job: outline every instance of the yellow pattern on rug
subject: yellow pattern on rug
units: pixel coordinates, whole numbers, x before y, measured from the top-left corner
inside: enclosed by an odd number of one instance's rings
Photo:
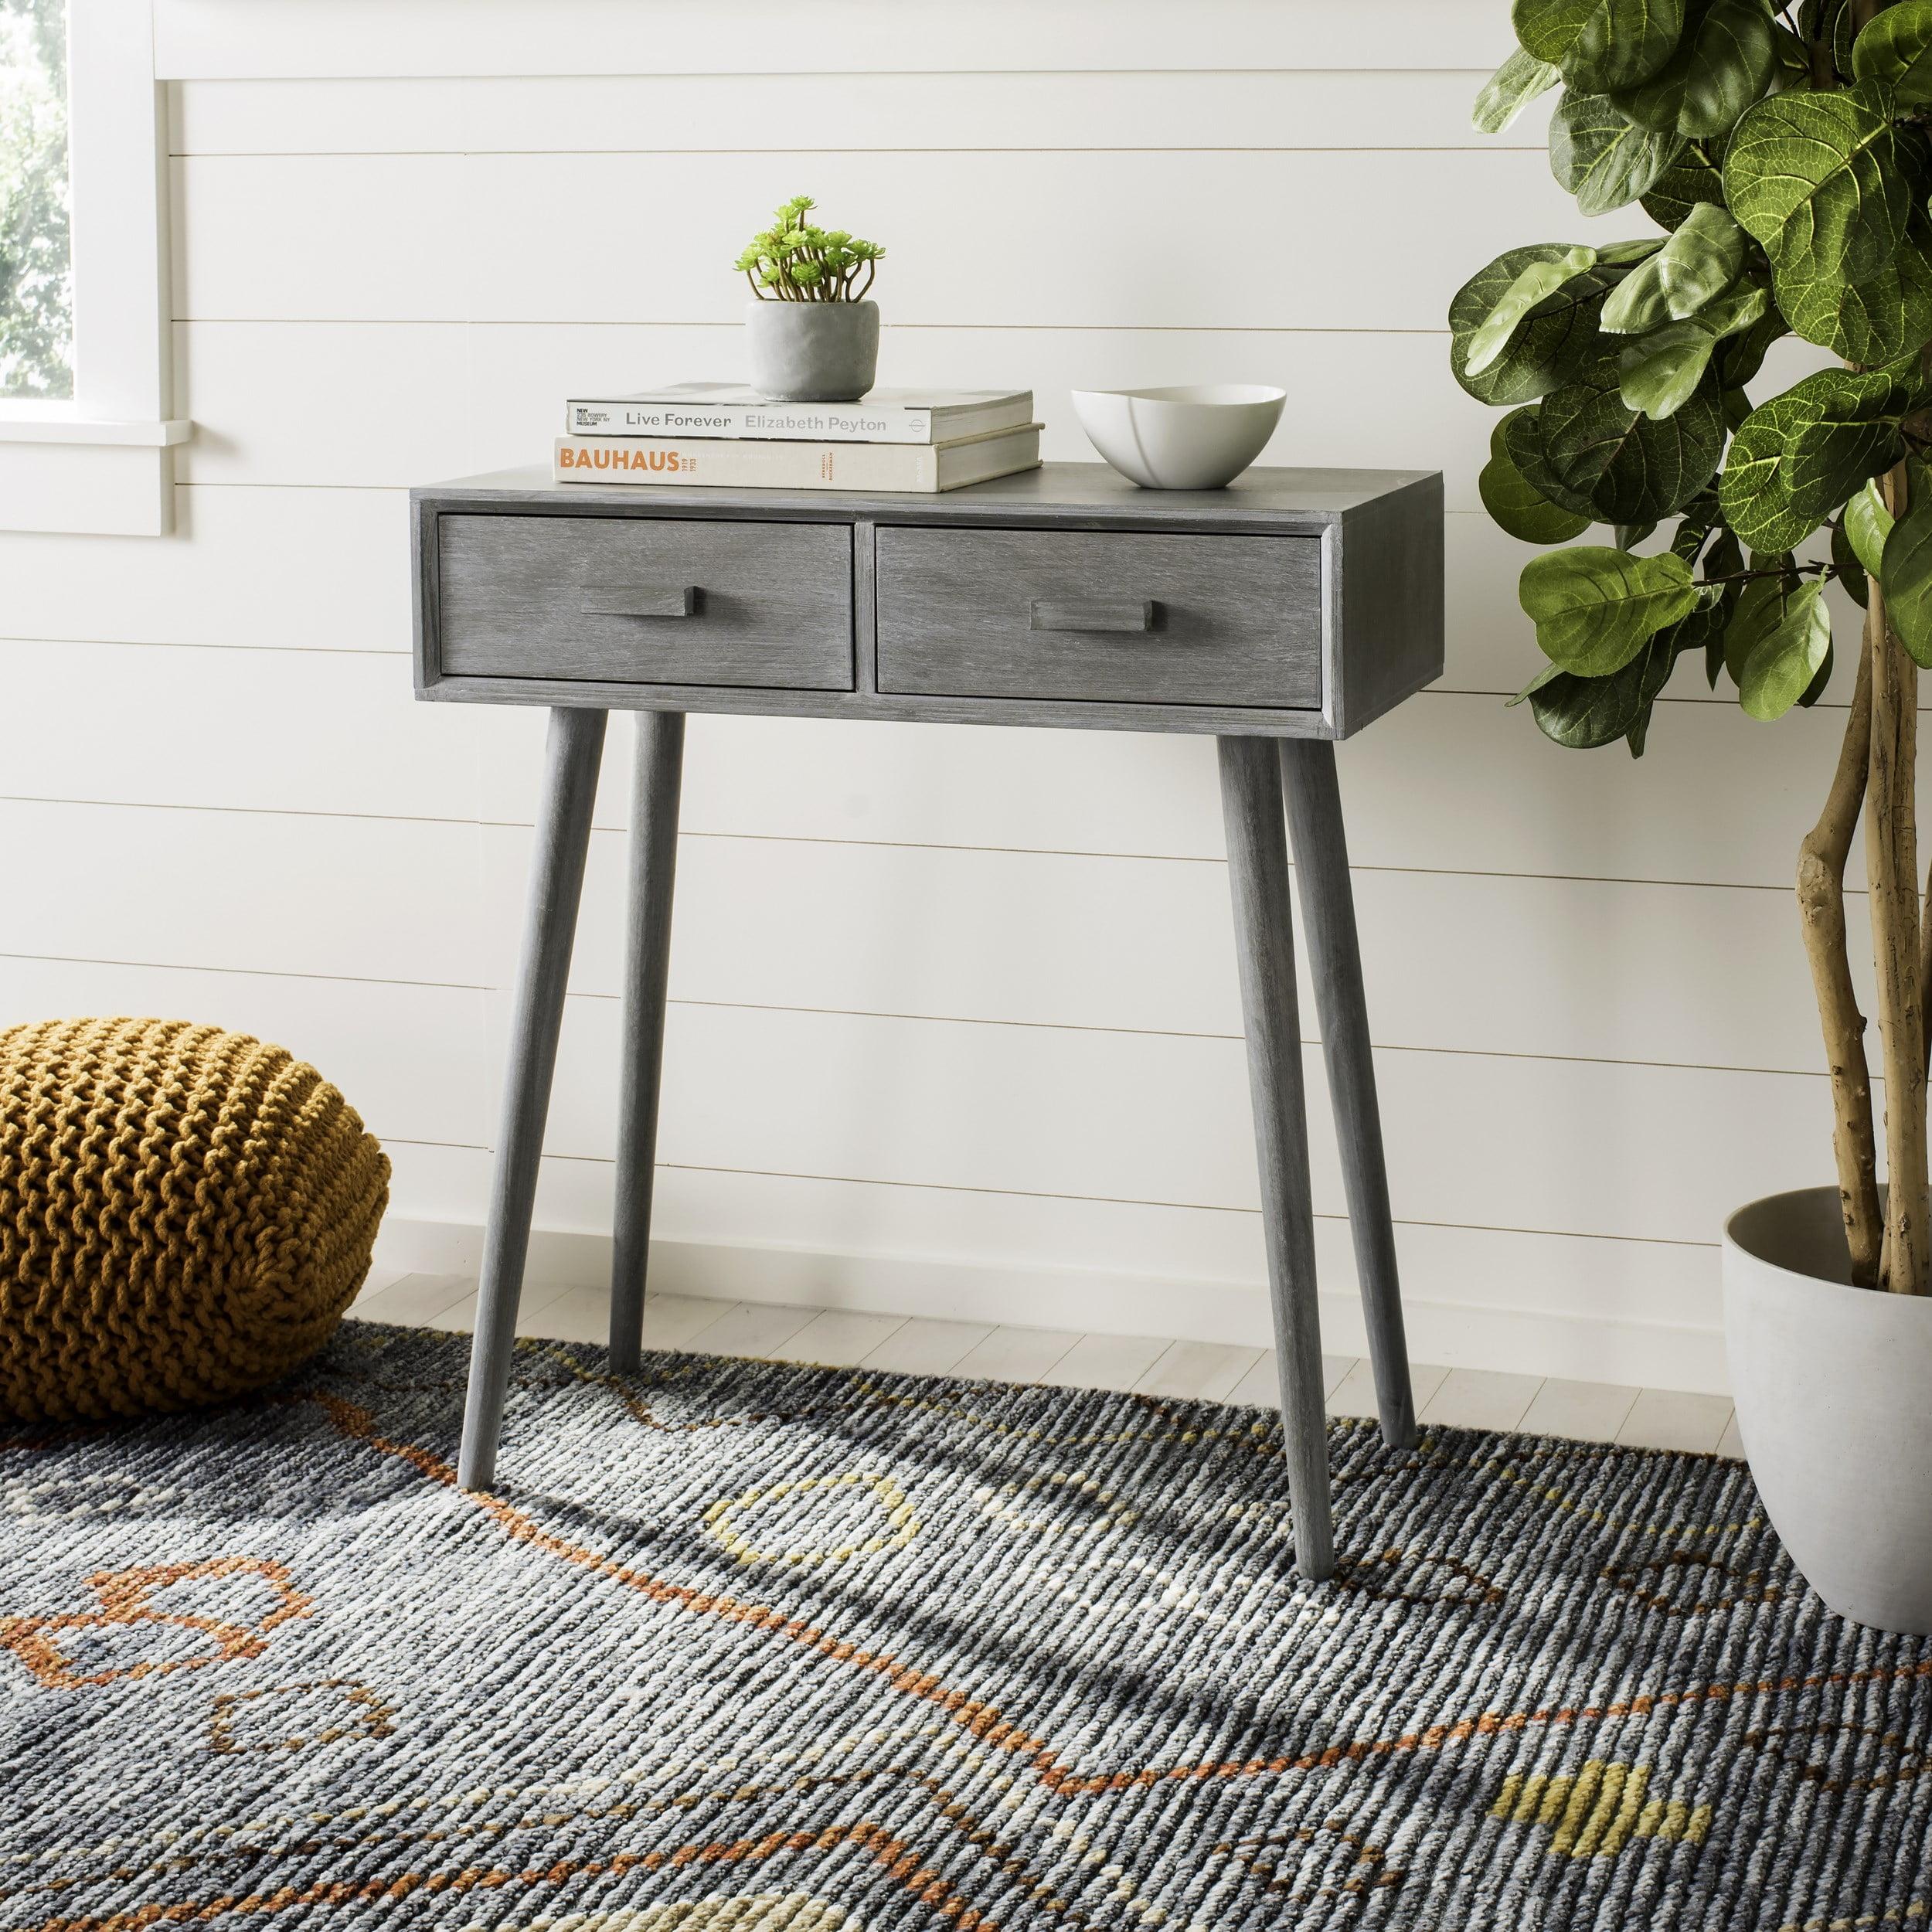
[[[1510,1774],[1490,1815],[1512,1824],[1539,1826],[1552,1832],[1551,1852],[1573,1857],[1614,1856],[1634,1838],[1703,1844],[1712,1818],[1711,1806],[1646,1798],[1651,1767],[1590,1759],[1574,1774]]]

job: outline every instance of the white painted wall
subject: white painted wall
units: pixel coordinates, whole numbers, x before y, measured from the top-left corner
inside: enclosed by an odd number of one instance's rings
[[[1481,517],[1474,485],[1493,419],[1450,381],[1442,313],[1458,283],[1505,245],[1641,223],[1582,223],[1548,175],[1536,114],[1498,141],[1468,132],[1466,103],[1509,40],[1504,1],[816,0],[155,0],[158,69],[170,86],[178,406],[196,420],[172,539],[0,538],[0,688],[7,690],[0,1019],[107,1009],[184,1013],[263,1032],[313,1058],[361,1107],[395,1158],[395,1251],[426,1260],[474,1251],[542,719],[410,701],[405,486],[544,455],[567,392],[737,369],[736,249],[777,199],[809,190],[844,224],[886,241],[884,379],[1034,386],[1052,457],[1083,457],[1069,386],[1223,378],[1280,381],[1291,396],[1271,461],[1442,468],[1448,479],[1451,637],[1443,682],[1342,750],[1412,1330],[1420,1356],[1687,1387],[1721,1387],[1714,1239],[1730,1206],[1827,1173],[1828,1111],[1787,881],[1842,721],[1828,706],[1768,730],[1681,680],[1643,760],[1558,753],[1500,702],[1536,662],[1513,589],[1523,552]],[[691,727],[658,1199],[663,1279],[688,1287],[1258,1342],[1267,1322],[1211,743],[1097,734],[703,719]],[[626,728],[614,730],[539,1210],[543,1266],[595,1273],[609,1212]],[[1336,1159],[1321,1118],[1315,1175],[1335,1341],[1358,1345]],[[814,77],[765,72],[784,46]]]

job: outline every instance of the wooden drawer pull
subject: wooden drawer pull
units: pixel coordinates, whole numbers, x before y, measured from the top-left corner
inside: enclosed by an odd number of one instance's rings
[[[656,585],[618,585],[584,587],[582,595],[582,614],[644,617],[682,617],[696,614],[699,587]]]
[[[1070,631],[1097,632],[1150,631],[1155,626],[1158,607],[1155,600],[1121,598],[1034,599],[1031,605],[1031,628],[1035,631]]]

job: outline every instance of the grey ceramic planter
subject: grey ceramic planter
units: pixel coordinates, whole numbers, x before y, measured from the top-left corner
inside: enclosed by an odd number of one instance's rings
[[[1795,1564],[1831,1608],[1852,1621],[1891,1631],[1932,1635],[1932,1299],[1850,1287],[1837,1189],[1823,1187],[1771,1196],[1737,1212],[1726,1226],[1723,1257],[1726,1344],[1740,1434],[1767,1515]]]
[[[870,300],[852,303],[813,303],[755,300],[745,304],[750,386],[769,400],[834,402],[858,400],[871,389],[876,379],[879,328],[878,305]]]

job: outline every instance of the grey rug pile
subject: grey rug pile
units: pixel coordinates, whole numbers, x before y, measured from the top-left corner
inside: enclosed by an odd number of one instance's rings
[[[1366,1424],[1334,1429],[1341,1576],[1316,1587],[1298,1579],[1277,1422],[1257,1409],[666,1355],[616,1379],[594,1349],[521,1344],[496,1498],[454,1486],[466,1338],[352,1325],[295,1383],[222,1411],[92,1432],[0,1432],[0,1927],[9,1932],[131,1932],[154,1926],[517,1928],[519,1932],[990,1932],[1002,1927],[1239,1932],[1292,1927],[1646,1928],[1804,1932],[1923,1922],[1932,1900],[1932,1645],[1845,1626],[1804,1587],[1781,1553],[1741,1465],[1706,1458],[1441,1430],[1396,1454]]]

